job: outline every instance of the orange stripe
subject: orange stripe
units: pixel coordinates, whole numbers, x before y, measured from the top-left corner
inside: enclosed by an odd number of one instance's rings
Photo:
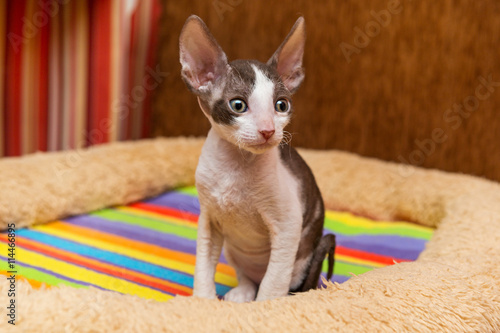
[[[137,250],[147,253],[153,253],[153,254],[163,258],[174,260],[193,265],[195,265],[196,259],[194,255],[168,249],[138,241],[95,230],[88,228],[77,226],[65,222],[57,221],[59,222],[54,222],[49,225],[52,228],[91,238]],[[217,271],[234,277],[234,270],[230,265],[218,263]]]

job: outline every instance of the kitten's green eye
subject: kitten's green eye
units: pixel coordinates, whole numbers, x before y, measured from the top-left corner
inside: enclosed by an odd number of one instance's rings
[[[283,98],[278,100],[275,105],[275,111],[283,113],[289,111],[290,107],[289,101]]]
[[[247,105],[243,100],[239,99],[232,99],[229,103],[231,108],[234,112],[241,113],[247,111]]]

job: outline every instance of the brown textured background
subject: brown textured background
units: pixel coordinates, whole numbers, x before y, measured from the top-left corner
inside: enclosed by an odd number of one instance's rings
[[[205,135],[210,125],[199,109],[193,95],[189,93],[180,77],[180,65],[178,59],[178,36],[185,19],[191,14],[196,14],[203,18],[230,59],[251,58],[266,61],[280,44],[299,15],[305,16],[308,35],[305,58],[306,79],[294,99],[296,114],[289,131],[294,133],[292,145],[319,149],[334,148],[392,161],[400,161],[401,157],[416,165],[479,175],[500,181],[500,85],[466,118],[452,113],[453,121],[444,119],[446,110],[475,94],[479,76],[486,78],[491,74],[493,81],[500,82],[500,2],[496,0],[475,1],[471,0],[400,0],[401,13],[391,15],[391,22],[380,30],[358,54],[353,53],[348,63],[339,46],[343,42],[355,46],[355,27],[365,30],[366,25],[375,20],[369,12],[387,10],[393,0],[348,1],[344,0],[326,1],[287,0],[281,1],[224,0],[208,1],[171,1],[163,0],[164,11],[161,21],[159,60],[162,70],[171,73],[157,90],[154,100],[153,121],[154,134],[167,136],[190,135]],[[436,127],[442,129],[448,137],[444,142],[436,143],[433,151],[425,151],[416,144],[415,140],[429,142]]]

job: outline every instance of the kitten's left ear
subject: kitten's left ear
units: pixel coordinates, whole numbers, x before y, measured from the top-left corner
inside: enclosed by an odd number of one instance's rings
[[[302,63],[306,37],[305,28],[305,21],[303,17],[300,17],[295,23],[287,37],[275,53],[269,60],[267,64],[275,67],[283,82],[290,92],[295,92],[302,82],[305,75],[302,67]]]

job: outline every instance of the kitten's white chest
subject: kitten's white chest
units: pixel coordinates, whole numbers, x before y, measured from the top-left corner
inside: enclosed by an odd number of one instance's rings
[[[245,218],[250,224],[254,222],[260,200],[258,194],[264,190],[264,187],[272,186],[272,184],[263,184],[261,177],[255,175],[255,173],[243,167],[233,160],[228,156],[220,156],[220,153],[217,159],[212,156],[202,156],[196,172],[196,179],[201,205],[208,209],[213,217],[217,218],[219,223],[226,222],[233,224]]]
[[[278,151],[271,151],[264,155],[257,156],[252,154],[244,155],[239,151],[235,150],[233,146],[227,148],[228,143],[223,140],[218,140],[216,135],[209,133],[196,172],[196,180],[202,209],[208,210],[213,218],[226,229],[237,223],[239,228],[246,229],[253,229],[259,232],[267,227],[263,225],[263,215],[275,220],[281,220],[287,212],[283,208],[292,205],[296,206],[298,202],[297,183],[282,164]]]
[[[218,207],[223,210],[229,213],[233,210],[238,208],[246,199],[251,200],[247,192],[250,185],[241,173],[233,170],[222,170],[212,165],[207,166],[200,164],[197,169],[196,177],[198,192],[199,190],[202,203],[212,208]]]

